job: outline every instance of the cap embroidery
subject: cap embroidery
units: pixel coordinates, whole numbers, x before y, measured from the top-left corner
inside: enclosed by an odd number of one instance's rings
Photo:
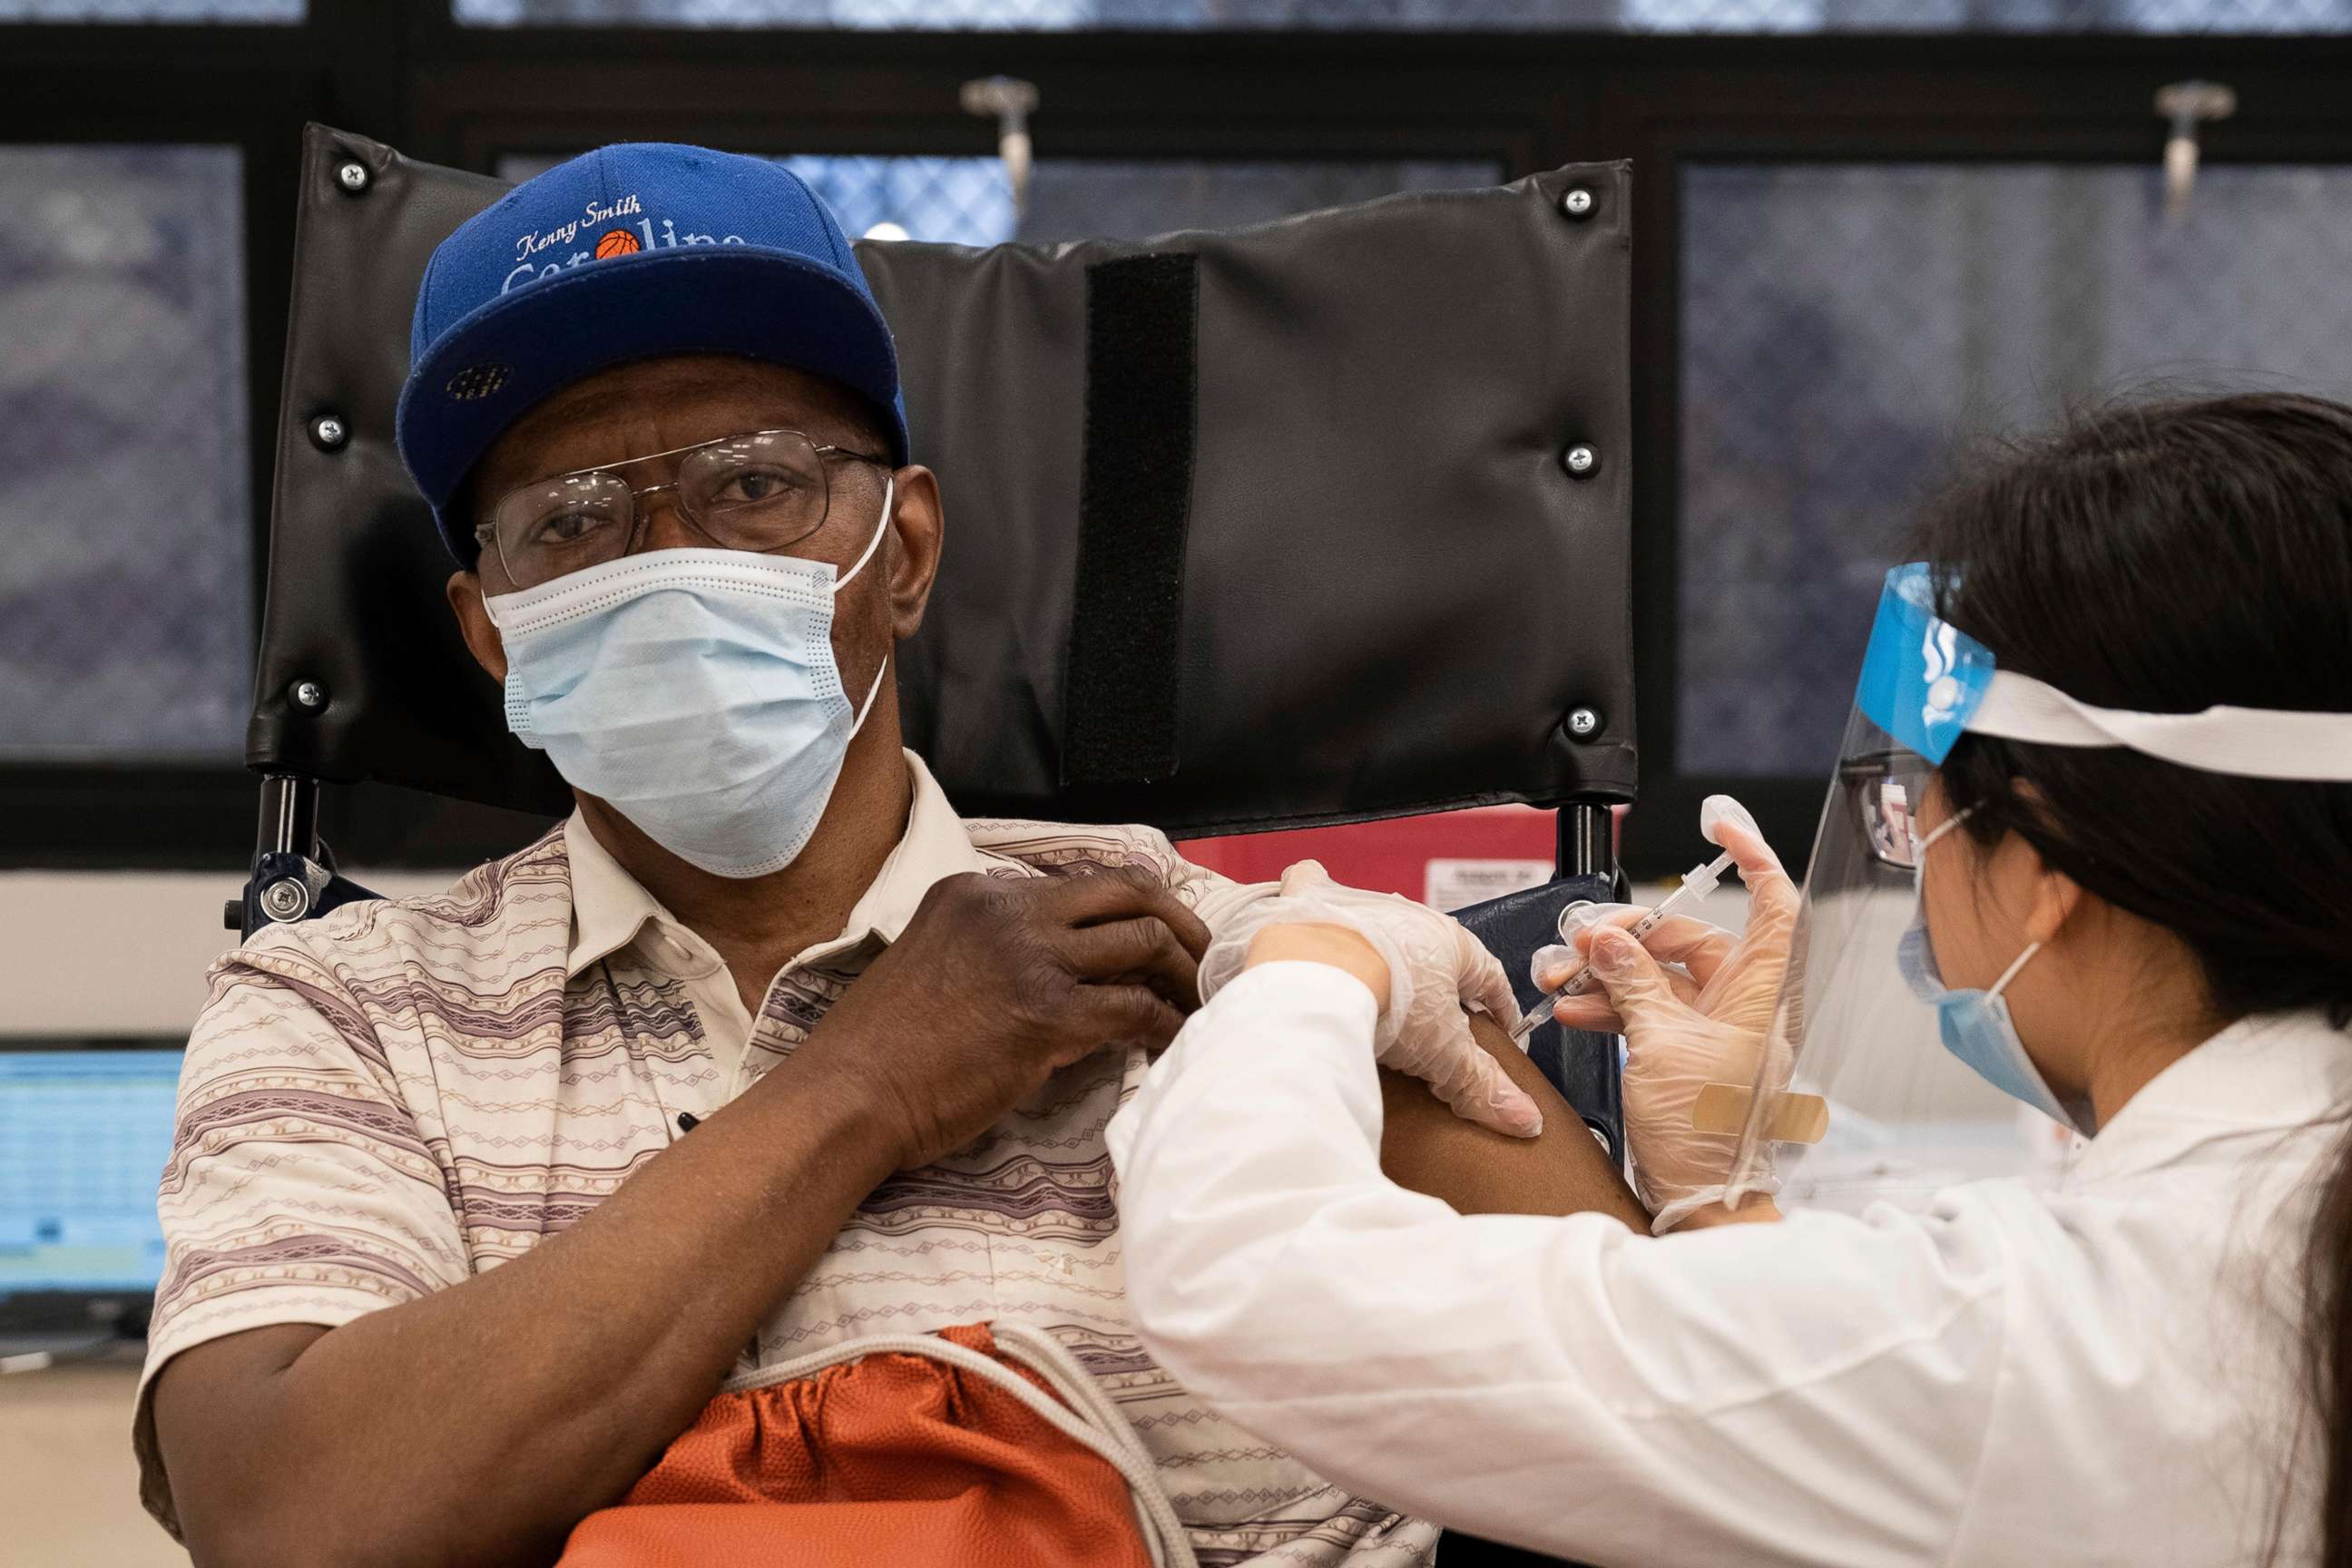
[[[509,367],[499,363],[479,363],[463,368],[452,374],[445,385],[445,392],[452,400],[464,401],[478,400],[493,395],[502,387],[509,374]]]
[[[635,234],[625,228],[614,228],[600,237],[594,248],[595,258],[602,259],[635,253],[642,248],[640,241]]]

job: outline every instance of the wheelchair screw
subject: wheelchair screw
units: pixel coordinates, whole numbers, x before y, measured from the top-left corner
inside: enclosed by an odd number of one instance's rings
[[[323,451],[340,450],[348,440],[348,428],[341,417],[331,414],[319,416],[310,422],[309,432],[313,443]]]
[[[1567,726],[1571,735],[1579,739],[1587,739],[1598,733],[1601,727],[1601,718],[1593,709],[1580,707],[1572,710],[1568,717]]]
[[[271,882],[262,892],[261,900],[265,911],[275,921],[287,923],[299,919],[309,910],[310,896],[307,887],[298,879],[287,878]]]
[[[1571,187],[1561,197],[1561,209],[1565,216],[1572,219],[1583,219],[1591,215],[1596,204],[1592,193],[1585,187]]]
[[[324,687],[315,680],[304,679],[295,683],[290,689],[290,697],[295,705],[304,710],[314,712],[322,710],[326,705],[328,698]]]
[[[1560,460],[1564,470],[1572,478],[1580,479],[1590,477],[1597,468],[1597,454],[1591,446],[1580,444],[1568,448],[1562,455]]]
[[[336,177],[341,188],[349,194],[355,195],[364,192],[371,181],[371,175],[365,165],[355,160],[342,162],[336,171]]]

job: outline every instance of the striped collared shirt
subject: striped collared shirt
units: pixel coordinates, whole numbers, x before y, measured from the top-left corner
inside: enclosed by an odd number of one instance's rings
[[[350,905],[311,923],[272,928],[219,962],[186,1055],[175,1142],[159,1199],[170,1251],[155,1309],[136,1430],[146,1502],[169,1525],[174,1516],[144,1394],[158,1369],[181,1351],[232,1332],[283,1322],[331,1326],[463,1281],[572,1223],[678,1136],[678,1116],[707,1117],[785,1058],[945,875],[1052,876],[1081,865],[1143,865],[1213,922],[1234,887],[1181,860],[1156,830],[961,819],[910,752],[914,803],[906,834],[836,939],[804,951],[777,974],[753,1017],[708,945],[671,918],[576,824],[468,874],[442,896]],[[1436,1530],[1343,1493],[1205,1407],[1143,1354],[1128,1319],[1105,1125],[1142,1079],[1141,1051],[1102,1051],[1056,1075],[968,1149],[878,1187],[762,1326],[740,1369],[788,1360],[876,1331],[923,1331],[988,1320],[1046,1329],[1088,1368],[1137,1428],[1203,1563],[1387,1564],[1425,1561]]]

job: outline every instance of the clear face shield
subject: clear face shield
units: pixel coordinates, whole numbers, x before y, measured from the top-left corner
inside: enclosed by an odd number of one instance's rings
[[[1938,617],[1936,569],[1914,563],[1889,572],[1802,891],[1785,980],[1748,1089],[1710,1084],[1691,1117],[1695,1130],[1738,1134],[1727,1195],[1778,1186],[1782,1204],[1854,1209],[1879,1198],[1916,1205],[1958,1181],[2055,1173],[2074,1131],[2093,1131],[2088,1107],[2061,1099],[2043,1077],[2010,1015],[2003,990],[2039,949],[2023,942],[2000,979],[1981,989],[1951,988],[1938,973],[1920,900],[1921,881],[1970,874],[1964,852],[1938,846],[1955,823],[1939,793],[1936,772],[1964,731],[2049,746],[2129,750],[2179,767],[2246,777],[2352,784],[2352,714],[2216,706],[2189,713],[2095,708],[2033,678],[1997,668],[1993,652]]]
[[[1928,837],[1949,816],[1936,795],[1936,769],[1990,688],[1995,672],[1990,653],[1936,616],[1929,569],[1913,564],[1890,573],[1808,867],[1786,980],[1742,1120],[1733,1186],[1776,1163],[1783,1204],[1852,1208],[1876,1198],[1925,1197],[1958,1181],[2043,1170],[2065,1143],[2063,1129],[2034,1114],[1943,1046],[1937,1009],[1905,977],[1904,946],[1926,942],[1919,919],[1919,868]]]

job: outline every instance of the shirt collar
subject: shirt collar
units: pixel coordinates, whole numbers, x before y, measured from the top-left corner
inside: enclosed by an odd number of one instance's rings
[[[987,863],[974,847],[966,826],[920,758],[911,751],[904,751],[910,782],[911,805],[906,831],[849,915],[841,937],[804,957],[848,946],[873,933],[887,943],[896,942],[932,886],[950,876],[983,870]]]
[[[2251,1016],[2233,1024],[2158,1072],[2083,1149],[2070,1173],[2070,1184],[2141,1172],[2176,1161],[2202,1145],[2252,1135],[2286,1133],[2325,1119],[2352,1099],[2352,1035],[2333,1027],[2315,1011]]]
[[[666,931],[679,924],[599,841],[577,808],[564,825],[563,837],[569,862],[572,906],[572,935],[566,960],[567,978],[574,977],[597,962],[631,944],[648,923]]]
[[[908,769],[911,804],[906,830],[849,914],[840,935],[800,953],[794,963],[817,961],[846,950],[872,936],[895,942],[933,884],[950,876],[985,868],[962,821],[919,757],[909,750],[903,752]],[[635,941],[649,922],[658,931],[684,932],[686,929],[609,853],[576,810],[562,830],[571,869],[573,921],[565,966],[568,978]],[[698,939],[684,946],[704,955],[709,951]]]

